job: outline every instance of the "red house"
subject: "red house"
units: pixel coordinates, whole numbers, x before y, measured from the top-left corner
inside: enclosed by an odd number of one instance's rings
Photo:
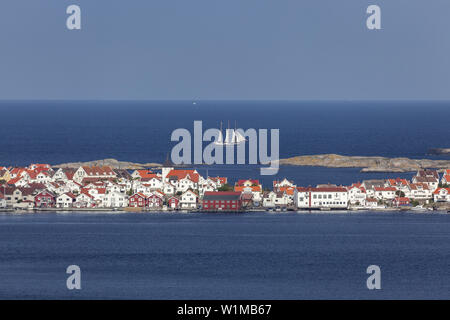
[[[147,199],[147,206],[150,207],[162,207],[163,203],[163,198],[159,195],[155,194],[151,194]]]
[[[203,210],[208,211],[238,211],[242,209],[241,192],[205,192],[203,197],[202,206]]]
[[[41,208],[54,207],[56,203],[56,200],[55,195],[54,195],[50,192],[46,190],[44,190],[37,194],[34,199],[35,203],[35,207]]]
[[[410,205],[410,199],[407,197],[396,197],[393,201],[393,205],[396,206],[406,206]]]
[[[168,207],[172,209],[178,209],[179,207],[179,199],[177,197],[173,196],[169,198],[167,202],[168,203]]]
[[[146,207],[148,203],[148,199],[147,198],[144,194],[140,193],[136,193],[130,197],[129,200],[129,207]]]

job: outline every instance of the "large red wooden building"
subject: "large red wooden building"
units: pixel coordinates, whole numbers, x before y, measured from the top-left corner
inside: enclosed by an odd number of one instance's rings
[[[206,211],[240,211],[242,207],[241,194],[240,192],[205,192],[202,203],[202,209]]]

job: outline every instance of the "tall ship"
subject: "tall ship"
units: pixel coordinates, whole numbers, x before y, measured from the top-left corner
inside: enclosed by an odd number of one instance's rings
[[[230,124],[228,120],[228,127],[226,131],[225,139],[223,139],[222,126],[222,121],[220,124],[220,131],[218,139],[215,142],[216,145],[237,145],[245,142],[246,140],[244,136],[239,132],[237,131],[236,126],[236,121],[235,123],[235,127],[234,129],[230,129]]]

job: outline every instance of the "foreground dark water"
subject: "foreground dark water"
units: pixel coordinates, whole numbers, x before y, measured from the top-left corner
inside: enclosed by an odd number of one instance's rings
[[[68,298],[98,299],[103,298],[132,299],[357,299],[362,298],[389,299],[421,298],[446,299],[450,298],[450,216],[441,214],[395,213],[367,213],[283,214],[256,213],[240,215],[170,214],[21,214],[0,214],[0,299],[23,298],[29,299]],[[82,288],[79,292],[66,290],[66,267],[73,264],[79,265],[82,271]],[[373,264],[381,266],[382,290],[370,291],[366,288],[366,267]]]

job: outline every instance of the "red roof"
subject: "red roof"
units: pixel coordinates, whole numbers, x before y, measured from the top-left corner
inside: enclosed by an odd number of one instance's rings
[[[89,175],[87,176],[99,176],[114,175],[114,172],[112,168],[108,166],[95,166],[91,167],[87,166],[83,166],[84,171]]]
[[[250,188],[252,192],[260,192],[262,191],[261,186],[248,186],[250,187],[242,186],[235,186],[234,189],[235,192],[243,192],[245,188]]]
[[[321,187],[317,188],[309,187],[297,187],[297,190],[301,192],[347,192],[347,189],[343,187]]]
[[[435,194],[439,194],[441,189],[447,190],[447,193],[450,193],[450,188],[438,188],[432,193]]]
[[[253,185],[260,185],[259,180],[253,179],[241,179],[236,182],[236,186],[243,186],[246,182],[250,182]]]
[[[18,174],[16,175],[20,175],[24,170],[25,172],[25,168],[17,167],[16,167],[11,170],[10,171],[11,175]]]
[[[419,188],[417,187],[422,187],[423,190],[427,190],[429,189],[427,184],[425,183],[413,183],[409,185],[410,189],[412,190],[416,190]]]
[[[75,199],[76,197],[73,193],[69,192],[66,192],[68,193],[64,193],[71,198]]]
[[[214,181],[219,182],[221,183],[219,184],[226,184],[227,182],[227,177],[210,177],[208,178]]]
[[[194,171],[196,170],[183,170],[173,169],[175,170],[171,170],[167,175],[167,178],[171,179],[172,178],[177,178],[177,180],[181,180],[182,179],[187,178],[194,182],[194,183],[198,183],[199,179],[199,174]]]
[[[294,193],[295,188],[293,187],[279,187],[278,190],[280,192],[286,192],[286,194],[291,195],[295,194]]]
[[[144,169],[138,169],[140,170],[136,170],[141,178],[151,178],[157,175],[152,172],[152,171]]]
[[[396,191],[398,190],[394,187],[374,187],[374,190],[377,191],[382,191],[380,192],[387,191]]]
[[[22,178],[23,177],[19,176],[18,177],[11,179],[7,182],[8,184],[13,185],[14,185],[22,179]]]

